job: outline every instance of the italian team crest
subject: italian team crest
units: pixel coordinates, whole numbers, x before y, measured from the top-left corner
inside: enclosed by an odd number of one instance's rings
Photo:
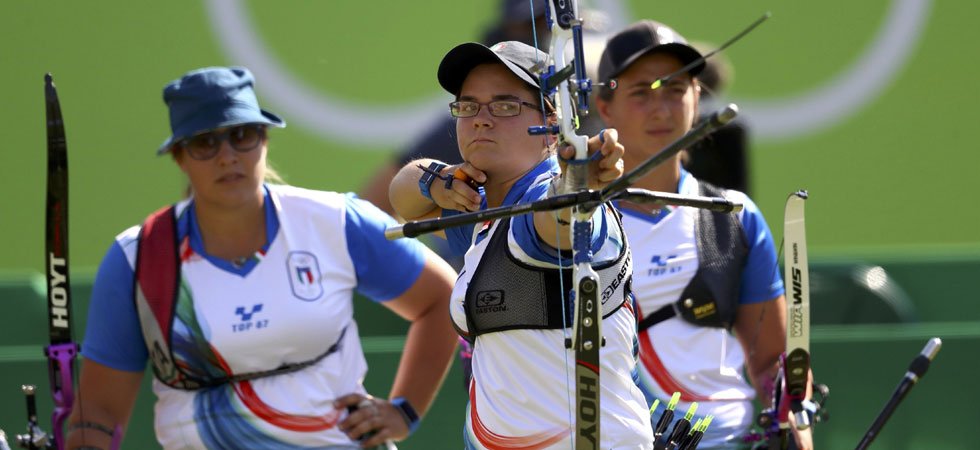
[[[287,263],[287,273],[293,293],[297,298],[307,301],[311,301],[316,300],[323,295],[323,288],[320,282],[320,270],[318,261],[312,253],[304,251],[293,251],[288,254]]]

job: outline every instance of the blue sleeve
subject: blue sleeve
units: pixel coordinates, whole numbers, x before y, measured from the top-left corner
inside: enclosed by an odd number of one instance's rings
[[[130,267],[123,250],[118,242],[113,243],[100,264],[93,286],[84,340],[82,346],[82,354],[88,359],[115,369],[133,372],[144,372],[148,359],[148,354],[140,327],[140,323],[135,305],[133,289],[133,271]]]
[[[559,263],[558,252],[540,240],[534,225],[534,214],[524,214],[513,218],[511,224],[517,244],[527,255],[535,260],[555,264]],[[597,254],[608,236],[607,219],[604,215],[608,208],[597,208],[592,217],[592,228],[591,245],[593,254]],[[521,200],[521,203],[528,203],[545,198],[547,193],[548,183],[544,182],[530,187]],[[570,256],[562,252],[562,266],[570,266]]]
[[[783,281],[778,266],[777,256],[771,231],[756,204],[746,196],[744,200],[744,207],[741,219],[746,240],[749,248],[746,264],[742,272],[739,304],[757,303],[775,298],[784,293]]]
[[[424,246],[418,240],[405,238],[393,240],[385,239],[384,231],[387,227],[397,225],[395,220],[370,203],[359,199],[351,194],[346,197],[346,211],[345,232],[349,253],[354,265],[357,281],[357,291],[377,302],[389,300],[399,296],[415,283],[421,273],[425,263]]]
[[[475,224],[464,225],[448,228],[445,231],[448,244],[453,255],[464,255],[468,250],[471,244],[471,240]],[[458,215],[463,212],[453,210],[443,209],[442,216],[447,217]]]

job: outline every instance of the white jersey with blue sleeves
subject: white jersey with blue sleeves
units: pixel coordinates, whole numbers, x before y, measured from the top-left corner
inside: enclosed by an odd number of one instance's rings
[[[698,418],[710,414],[716,415],[700,446],[704,448],[715,448],[729,439],[743,435],[752,424],[754,391],[743,375],[745,357],[739,343],[731,333],[721,328],[698,327],[677,316],[646,329],[639,337],[641,359],[640,384],[651,403],[656,397],[665,403],[674,392],[681,392],[683,399],[699,401]],[[634,261],[633,288],[641,318],[677,300],[696,272],[699,264],[695,233],[698,211],[689,207],[663,208],[658,215],[648,215],[624,208],[623,223],[633,251]],[[728,190],[725,194],[728,199],[745,204],[739,216],[748,246],[746,265],[742,268],[738,302],[744,304],[765,301],[779,297],[784,292],[771,233],[757,206],[744,193]],[[684,195],[698,195],[698,180],[684,171],[677,191]],[[676,408],[683,413],[690,406],[690,401],[682,401]]]
[[[513,329],[480,334],[476,339],[472,356],[472,374],[464,435],[465,449],[571,449],[570,436],[574,429],[572,409],[575,401],[574,352],[565,348],[564,341],[570,330]],[[600,350],[601,439],[600,448],[652,449],[652,438],[645,400],[634,379],[635,369],[636,318],[628,300],[621,308],[603,320],[603,333],[607,344]],[[470,247],[465,256],[464,268],[456,282],[451,299],[451,316],[458,331],[468,333],[464,299],[471,279],[500,223],[499,219],[493,223],[475,227],[469,236],[462,230],[446,232],[449,239],[466,240],[464,244]],[[509,253],[519,261],[535,267],[558,268],[559,255],[538,239],[530,214],[511,219],[507,240]],[[592,246],[596,263],[613,260],[621,254],[625,242],[611,207],[602,207],[593,216]],[[548,159],[517,181],[505,198],[504,205],[535,200],[545,196],[548,184],[557,170],[557,161]],[[563,267],[571,267],[571,258],[565,254],[560,262]],[[565,287],[570,289],[572,280],[564,280]]]
[[[416,281],[424,265],[423,247],[415,240],[387,241],[382,230],[396,222],[373,206],[350,195],[267,184],[265,196],[267,243],[254,257],[238,265],[210,256],[203,249],[191,199],[178,204],[178,238],[180,242],[182,285],[189,300],[178,304],[174,330],[174,353],[207,354],[209,360],[194,362],[236,374],[270,370],[286,364],[312,360],[339,341],[338,350],[315,364],[299,371],[193,391],[175,390],[154,379],[156,435],[166,449],[198,448],[221,449],[246,448],[304,449],[353,444],[336,426],[344,413],[333,408],[332,401],[341,395],[364,392],[362,381],[367,369],[353,315],[353,298],[355,290],[378,302],[398,297]],[[147,355],[133,299],[133,271],[139,227],[133,227],[119,235],[104,259],[96,279],[83,350],[84,357],[110,367],[128,371],[145,371]]]

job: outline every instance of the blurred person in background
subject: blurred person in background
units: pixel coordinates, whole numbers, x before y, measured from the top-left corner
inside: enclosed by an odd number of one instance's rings
[[[633,288],[638,305],[640,358],[639,383],[651,404],[657,398],[665,405],[674,392],[681,392],[679,411],[686,411],[692,402],[699,402],[698,417],[715,416],[699,448],[740,448],[754,421],[753,400],[769,405],[773,381],[786,340],[786,303],[771,232],[757,206],[742,192],[715,187],[684,170],[679,155],[655,168],[634,185],[639,188],[688,195],[722,196],[745,205],[737,215],[682,207],[657,208],[620,201],[624,227],[635,257]],[[627,172],[689,131],[698,117],[701,89],[697,80],[705,65],[701,63],[653,90],[651,84],[701,58],[701,54],[673,29],[660,23],[644,19],[611,36],[599,61],[600,86],[596,108],[606,124],[619,130]],[[798,434],[800,448],[812,448],[809,430]]]
[[[569,209],[559,212],[542,212],[447,229],[439,234],[469,249],[450,304],[454,327],[473,344],[473,369],[464,435],[465,449],[532,448],[570,448],[575,426],[570,422],[569,399],[575,397],[575,363],[565,343],[572,326],[564,304],[571,277],[565,270],[571,267],[569,232]],[[396,212],[407,220],[454,216],[465,212],[532,202],[553,194],[562,181],[558,152],[565,159],[575,154],[570,147],[558,149],[552,136],[529,136],[527,127],[555,122],[556,116],[548,97],[543,100],[534,66],[549,55],[520,42],[510,41],[487,47],[477,43],[460,44],[445,55],[438,69],[439,84],[457,99],[450,104],[463,163],[451,165],[428,158],[407,163],[394,178],[389,193]],[[591,247],[600,284],[606,287],[602,315],[605,344],[600,351],[601,434],[597,448],[651,449],[653,445],[646,402],[633,377],[635,370],[636,321],[627,282],[616,283],[630,268],[630,254],[620,227],[619,213],[610,204],[599,205],[592,217]],[[597,190],[622,175],[622,151],[615,130],[605,130],[601,137],[589,138],[590,153],[601,152],[601,157],[591,163],[589,186]],[[461,179],[465,178],[483,184],[478,190]]]
[[[406,163],[418,158],[431,158],[454,164],[462,162],[457,144],[455,128],[456,119],[447,113],[434,122],[421,137],[396,153],[395,158],[375,172],[371,179],[359,193],[360,197],[371,202],[390,214],[394,213],[388,198],[388,191],[392,178]],[[517,41],[534,46],[534,30],[538,34],[537,38],[539,45],[547,43],[550,35],[545,19],[546,0],[501,0],[501,14],[495,25],[485,32],[482,41],[486,46],[503,41]],[[461,264],[458,259],[466,249],[452,249],[435,247],[437,251],[452,263]],[[531,13],[532,2],[534,13],[533,17]]]
[[[731,189],[748,194],[751,183],[749,165],[749,130],[744,121],[735,120],[715,130],[683,153],[682,162],[684,168],[697,178],[723,188]],[[697,76],[701,89],[700,103],[707,106],[716,106],[722,100],[734,77],[734,67],[723,51],[705,61],[704,70]],[[691,42],[692,47],[704,54],[717,47],[703,42]],[[714,108],[706,108],[700,112],[699,121],[707,119]]]
[[[279,117],[258,107],[251,72],[241,67],[212,67],[192,71],[166,85],[162,96],[169,109],[172,134],[156,153],[169,154],[190,182],[191,195],[118,235],[101,263],[93,286],[76,407],[69,421],[68,448],[108,448],[115,428],[125,431],[148,360],[154,370],[156,439],[167,449],[313,448],[358,449],[408,437],[432,402],[451,361],[457,339],[448,316],[448,300],[455,274],[448,264],[415,240],[387,241],[382,231],[396,221],[369,203],[345,194],[311,190],[268,182],[268,129],[286,125]],[[412,323],[389,399],[371,398],[362,384],[367,368],[352,310],[355,290]]]

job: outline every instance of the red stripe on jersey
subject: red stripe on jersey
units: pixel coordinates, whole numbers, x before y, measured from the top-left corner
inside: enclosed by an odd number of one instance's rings
[[[478,414],[475,390],[475,383],[471,382],[469,395],[470,401],[471,428],[475,436],[482,446],[490,450],[540,450],[548,447],[560,441],[570,434],[570,429],[547,431],[521,437],[510,437],[497,434],[489,430],[481,420]]]
[[[300,432],[316,432],[330,429],[337,425],[341,416],[341,411],[336,409],[322,416],[304,416],[292,415],[278,410],[264,403],[255,391],[250,382],[246,380],[233,384],[233,389],[244,405],[253,413],[264,421],[284,429]],[[221,369],[230,376],[233,374],[228,365],[217,350],[211,347]]]
[[[680,384],[681,383],[672,377],[660,359],[655,350],[649,336],[650,332],[646,331],[641,333],[638,337],[640,345],[640,360],[646,369],[653,377],[658,385],[662,389],[668,394],[675,392],[680,392],[682,401],[688,402],[697,401],[701,402],[711,400],[711,398],[703,395],[696,394]]]

